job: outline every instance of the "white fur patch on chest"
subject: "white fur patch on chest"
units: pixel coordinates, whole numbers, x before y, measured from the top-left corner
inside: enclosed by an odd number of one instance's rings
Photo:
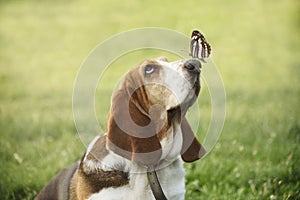
[[[124,186],[120,187],[113,188],[113,187],[103,189],[99,192],[92,195],[87,199],[92,200],[129,200],[133,199],[150,200],[155,200],[149,185],[146,173],[140,173],[134,172],[136,173],[130,173],[130,180],[129,184]],[[164,168],[157,171],[158,178],[165,194],[168,199],[177,200],[183,200],[185,192],[185,185],[184,178],[185,174],[181,159],[178,159],[170,165]]]

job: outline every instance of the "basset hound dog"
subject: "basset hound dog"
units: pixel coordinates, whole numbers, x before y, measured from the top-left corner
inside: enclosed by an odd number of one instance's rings
[[[201,65],[198,60],[182,60],[170,62],[165,58],[159,58],[144,61],[127,73],[120,84],[120,88],[113,94],[107,125],[107,133],[96,137],[90,144],[80,161],[64,169],[51,180],[36,197],[37,200],[53,200],[57,199],[66,200],[82,200],[86,199],[93,200],[127,200],[136,199],[140,200],[171,199],[184,199],[185,191],[185,173],[182,161],[191,162],[198,160],[205,154],[205,150],[196,138],[185,116],[189,108],[197,99],[200,89],[200,77]]]

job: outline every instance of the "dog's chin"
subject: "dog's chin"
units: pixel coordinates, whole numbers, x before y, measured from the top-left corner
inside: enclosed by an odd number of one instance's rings
[[[198,96],[195,95],[194,90],[193,92],[192,90],[191,95],[188,96],[182,103],[172,106],[168,108],[167,107],[167,111],[169,114],[174,113],[180,113],[181,116],[185,116],[185,115],[187,111],[195,102]]]
[[[189,94],[189,95],[185,100],[184,102],[179,105],[181,109],[182,114],[185,115],[187,111],[196,101],[198,97],[200,89],[200,87],[198,84],[197,86],[195,85]]]

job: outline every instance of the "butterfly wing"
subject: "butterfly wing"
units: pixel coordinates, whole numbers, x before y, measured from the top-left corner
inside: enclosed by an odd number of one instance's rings
[[[209,44],[205,41],[202,41],[200,45],[200,48],[198,48],[202,50],[199,50],[198,57],[199,58],[208,58],[210,56],[211,48]]]
[[[199,53],[199,41],[197,40],[191,40],[190,48],[191,52],[190,54],[193,58],[197,58]]]
[[[191,51],[190,55],[194,58],[198,58],[202,60],[209,57],[211,52],[211,48],[210,46],[203,35],[198,31],[196,30],[194,30],[191,37],[190,49]]]

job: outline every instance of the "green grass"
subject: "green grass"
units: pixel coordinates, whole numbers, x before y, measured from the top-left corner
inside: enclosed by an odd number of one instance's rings
[[[295,0],[277,1],[266,0],[195,1],[125,1],[121,3],[117,1],[38,1],[0,1],[0,173],[0,199],[32,199],[46,183],[58,170],[80,158],[85,149],[77,135],[72,112],[72,94],[73,84],[80,65],[95,46],[112,35],[131,29],[149,26],[169,28],[189,35],[195,27],[204,32],[213,49],[213,59],[222,75],[227,95],[226,110],[226,122],[221,136],[213,151],[204,159],[192,164],[186,164],[187,175],[186,179],[187,191],[186,199],[300,199],[300,84],[299,77],[300,71],[299,2]],[[97,90],[97,102],[96,107],[99,123],[104,126],[108,111],[110,90],[114,87],[119,76],[129,68],[137,64],[143,59],[166,55],[172,59],[177,57],[161,51],[146,50],[125,55],[112,64],[122,71],[109,72],[101,84],[107,84],[107,90]],[[204,87],[200,94],[201,124],[199,135],[206,130],[210,119],[210,103],[207,88]]]

